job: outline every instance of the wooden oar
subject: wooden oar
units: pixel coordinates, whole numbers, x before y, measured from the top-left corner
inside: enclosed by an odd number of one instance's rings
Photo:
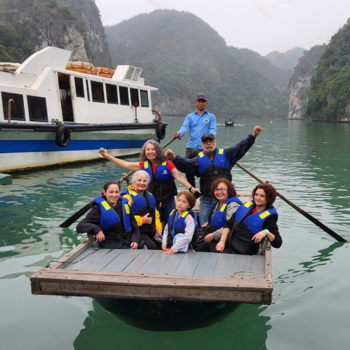
[[[69,218],[58,227],[66,228],[70,226],[72,224],[79,218],[83,215],[91,208],[92,202],[89,202],[83,207]],[[124,175],[118,182],[118,184],[119,184],[134,173],[134,171],[130,171],[129,173]],[[163,149],[173,142],[176,139],[180,137],[173,137],[172,140],[171,140],[165,144],[162,148]]]
[[[337,240],[337,241],[342,242],[347,242],[343,237],[339,235],[308,213],[306,212],[302,209],[289,200],[279,193],[277,191],[277,195],[284,201],[291,206],[308,219],[320,228]],[[259,182],[262,183],[264,182],[252,173],[249,171],[244,167],[238,163],[235,164]]]

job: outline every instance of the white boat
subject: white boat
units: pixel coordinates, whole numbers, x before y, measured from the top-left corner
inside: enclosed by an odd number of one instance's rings
[[[34,54],[21,64],[0,63],[0,172],[5,172],[72,162],[99,159],[98,151],[101,147],[107,149],[114,156],[125,156],[138,153],[146,140],[151,139],[159,140],[164,138],[167,124],[161,123],[161,116],[159,112],[152,109],[151,92],[158,89],[144,84],[144,79],[140,77],[142,68],[126,65],[119,66],[113,71],[102,68],[95,68],[89,63],[68,62],[72,52],[52,47],[48,47]]]

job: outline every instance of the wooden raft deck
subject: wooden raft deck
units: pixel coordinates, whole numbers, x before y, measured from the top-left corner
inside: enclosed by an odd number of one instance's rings
[[[271,247],[267,248],[265,256],[251,256],[198,252],[167,255],[162,251],[148,250],[120,250],[98,249],[90,248],[88,242],[84,242],[67,254],[49,268],[44,268],[31,276],[32,293],[43,295],[84,296],[96,298],[137,299],[175,300],[182,301],[225,301],[243,303],[264,304],[271,305],[273,286],[271,256]],[[238,274],[234,277],[230,277],[233,272]],[[241,271],[250,271],[245,273]]]

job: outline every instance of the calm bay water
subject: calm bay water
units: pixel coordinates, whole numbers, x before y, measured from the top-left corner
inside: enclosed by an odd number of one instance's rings
[[[349,244],[338,242],[279,199],[275,203],[279,213],[279,227],[284,242],[280,250],[273,250],[273,275],[275,283],[272,306],[242,305],[225,320],[207,328],[184,332],[155,332],[139,330],[120,321],[89,298],[31,295],[29,276],[49,262],[56,260],[81,242],[84,237],[74,231],[75,225],[68,229],[58,228],[59,224],[99,194],[102,184],[109,179],[119,179],[124,171],[109,162],[102,161],[15,174],[12,185],[0,187],[0,349],[137,349],[211,349],[216,348],[292,350],[297,349],[349,349],[350,335],[347,329],[350,319],[350,307],[348,301],[350,267]],[[273,184],[279,192],[339,234],[350,240],[350,160],[350,125],[310,123],[302,121],[237,119],[235,128],[225,127],[219,119],[217,143],[221,148],[233,145],[253,131],[254,125],[260,125],[264,129],[255,144],[240,163],[260,178]],[[257,182],[237,167],[233,167],[233,181],[239,191],[251,191]],[[184,118],[163,118],[169,123],[168,135],[163,143],[169,140],[173,131],[178,131]],[[186,138],[181,141],[175,140],[170,146],[177,154],[184,155]]]

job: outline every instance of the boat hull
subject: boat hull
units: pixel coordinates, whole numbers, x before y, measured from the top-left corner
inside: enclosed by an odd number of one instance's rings
[[[110,154],[118,157],[134,155],[140,152],[143,145],[148,139],[157,139],[156,130],[156,124],[122,124],[90,125],[66,125],[70,131],[70,139],[66,147],[60,147],[56,142],[56,134],[59,126],[54,125],[28,125],[14,124],[0,123],[0,172],[8,172],[75,162],[80,161],[87,161],[101,158],[97,151],[101,148],[107,149]]]
[[[104,298],[95,298],[94,300],[99,304],[124,322],[132,326],[142,329],[156,331],[182,331],[206,327],[221,321],[230,315],[240,304],[233,302],[197,302],[175,301],[153,300],[120,299]]]

